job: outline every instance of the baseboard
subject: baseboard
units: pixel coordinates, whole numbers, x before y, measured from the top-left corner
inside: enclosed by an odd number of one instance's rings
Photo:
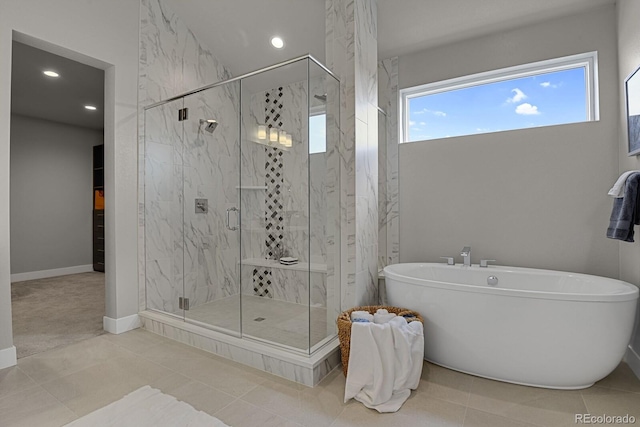
[[[624,360],[632,370],[638,379],[640,379],[640,357],[634,350],[631,346],[629,346],[625,355]]]
[[[116,319],[110,318],[106,316],[103,317],[103,326],[104,330],[110,333],[115,334],[120,334],[141,327],[141,322],[138,314],[134,314],[126,317]]]
[[[17,355],[15,345],[5,349],[0,350],[0,369],[8,368],[17,364]]]
[[[93,263],[88,265],[83,265],[54,269],[12,274],[11,279],[11,283],[30,280],[34,280],[53,277],[75,274],[90,272],[93,272]]]

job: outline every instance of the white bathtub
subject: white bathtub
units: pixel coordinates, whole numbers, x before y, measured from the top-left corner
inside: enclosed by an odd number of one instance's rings
[[[410,308],[422,314],[425,319],[425,359],[448,368],[487,378],[531,386],[564,389],[587,388],[613,371],[624,355],[632,334],[639,288],[626,282],[594,276],[545,270],[493,266],[485,267],[424,263],[406,263],[387,266],[384,270],[388,305]],[[498,278],[497,286],[488,286],[487,279],[490,275]]]

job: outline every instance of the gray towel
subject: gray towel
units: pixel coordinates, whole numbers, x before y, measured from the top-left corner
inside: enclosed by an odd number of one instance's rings
[[[640,183],[640,173],[634,173],[629,176],[625,184],[625,193],[623,198],[618,198],[614,199],[613,208],[610,219],[609,227],[607,230],[607,237],[628,242],[634,242],[634,225],[640,225],[640,201],[638,197],[640,195],[639,191]]]

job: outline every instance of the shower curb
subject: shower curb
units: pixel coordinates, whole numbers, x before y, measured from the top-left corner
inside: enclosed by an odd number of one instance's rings
[[[337,337],[309,356],[290,353],[284,350],[264,344],[219,332],[186,322],[178,318],[147,310],[139,313],[142,328],[165,337],[200,349],[277,376],[311,387],[316,385],[335,368],[341,365],[340,359],[339,342]]]

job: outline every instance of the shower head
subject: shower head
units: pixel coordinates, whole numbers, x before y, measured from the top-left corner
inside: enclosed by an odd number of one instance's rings
[[[218,122],[214,119],[200,119],[200,125],[201,127],[204,123],[206,125],[204,129],[209,133],[213,133],[217,126],[218,126]]]
[[[320,95],[315,94],[314,97],[315,98],[323,102],[326,102],[327,98],[327,93]]]

